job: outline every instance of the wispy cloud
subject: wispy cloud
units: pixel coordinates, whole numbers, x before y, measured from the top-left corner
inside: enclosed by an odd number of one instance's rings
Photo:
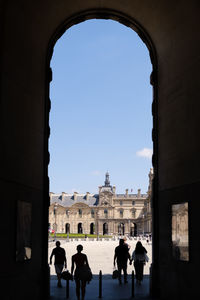
[[[90,173],[94,176],[100,176],[101,174],[102,173],[98,170],[95,170]]]
[[[144,148],[136,152],[136,154],[137,156],[146,158],[151,159],[152,158],[153,150],[149,148]]]

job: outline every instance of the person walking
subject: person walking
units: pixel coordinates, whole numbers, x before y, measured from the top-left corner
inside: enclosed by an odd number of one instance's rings
[[[147,251],[140,241],[139,240],[136,244],[135,250],[133,251],[132,256],[132,260],[134,261],[134,265],[136,276],[136,280],[138,284],[142,284],[141,283],[143,279],[143,272],[145,263],[149,260],[147,255]]]
[[[80,300],[80,290],[81,288],[81,292],[82,300],[84,300],[86,291],[86,282],[90,280],[88,276],[88,274],[90,275],[91,273],[87,257],[85,254],[81,253],[83,249],[83,247],[82,245],[78,245],[77,248],[77,252],[74,256],[73,254],[72,258],[71,272],[72,276],[74,271],[74,274],[74,278],[76,283],[76,295],[78,300]],[[74,270],[75,266],[76,265],[75,273]]]
[[[67,263],[66,254],[64,248],[61,248],[60,246],[60,242],[58,241],[56,241],[56,246],[52,251],[50,258],[50,266],[52,263],[52,259],[54,255],[54,261],[55,269],[57,276],[58,281],[57,285],[58,287],[62,287],[61,282],[61,275],[64,265],[66,269],[67,267]]]
[[[127,262],[129,258],[130,263],[131,265],[131,259],[129,251],[127,244],[124,243],[124,239],[120,239],[119,242],[119,247],[118,245],[115,249],[114,260],[114,268],[117,259],[118,276],[119,284],[121,284],[122,283],[121,278],[121,272],[123,269],[124,279],[124,283],[127,283]]]

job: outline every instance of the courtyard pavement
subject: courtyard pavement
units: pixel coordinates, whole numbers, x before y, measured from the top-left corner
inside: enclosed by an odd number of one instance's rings
[[[86,254],[88,258],[89,264],[93,274],[93,278],[89,285],[87,283],[85,300],[97,299],[99,296],[99,271],[101,270],[103,275],[102,282],[102,298],[107,300],[112,299],[121,299],[119,300],[131,299],[131,274],[134,266],[128,264],[128,284],[119,285],[117,280],[112,279],[113,265],[113,260],[115,247],[119,245],[119,240],[113,241],[78,241],[68,242],[65,240],[60,240],[61,246],[65,249],[67,258],[67,269],[71,272],[71,256],[76,253],[76,248],[78,244],[83,244],[83,249],[82,253]],[[152,250],[152,246],[144,241],[142,239],[142,243],[148,252],[149,261],[144,268],[144,279],[141,286],[140,286],[135,283],[135,299],[149,299],[149,269],[151,264]],[[65,290],[66,283],[63,279],[62,283],[63,287],[61,288],[57,288],[57,282],[53,263],[50,267],[50,290],[51,300],[61,300],[66,299],[66,288]],[[69,299],[74,300],[76,299],[75,292],[75,283],[70,280]],[[128,240],[127,243],[131,246],[130,251],[131,255],[133,251],[137,241],[133,240]],[[52,250],[55,246],[55,241],[49,243],[49,257]]]

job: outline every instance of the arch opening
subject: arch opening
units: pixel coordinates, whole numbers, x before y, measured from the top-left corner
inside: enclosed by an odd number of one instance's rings
[[[108,233],[108,225],[109,224],[105,223],[103,225],[103,235],[107,235]]]
[[[65,225],[65,233],[69,234],[70,232],[70,225],[71,224],[67,223]]]
[[[131,22],[129,23],[123,22],[126,20],[122,18],[117,18],[113,15],[110,19],[119,21],[121,23],[135,30],[137,27],[137,32],[140,33],[139,35],[146,44],[148,44],[148,49],[151,49],[151,43],[149,39],[146,36],[143,31],[138,30],[137,26]],[[121,222],[118,226],[118,234],[123,235],[125,234],[125,224]],[[135,225],[130,228],[130,236],[137,236],[137,227],[136,223],[132,223]],[[104,223],[103,224],[103,235],[107,235],[108,233],[108,223],[106,222]],[[78,223],[78,233],[83,233],[83,228],[82,223]],[[90,223],[90,234],[94,234],[94,223]],[[78,23],[82,22],[86,20],[92,19],[93,14],[89,15],[87,15],[86,19],[82,20]],[[71,23],[66,23],[64,27],[68,28],[72,26],[74,21],[71,20]],[[151,76],[151,82],[153,83],[155,78],[155,74],[154,69]],[[104,217],[108,219],[108,213],[107,209],[104,209]],[[123,210],[120,210],[120,218],[123,218]],[[79,210],[79,217],[82,217],[82,212],[81,210],[81,214]],[[152,52],[150,53],[151,61],[153,57]],[[154,157],[154,167],[156,159],[154,155]],[[102,15],[98,15],[102,20]],[[126,232],[128,232],[127,229],[126,227]],[[154,143],[154,147],[155,149],[155,145]],[[155,156],[155,152],[154,150],[154,154]],[[122,205],[121,202],[120,205]],[[71,24],[70,26],[68,25]]]
[[[90,234],[93,235],[95,231],[95,227],[94,223],[91,223],[90,226]]]
[[[83,234],[83,228],[82,223],[78,223],[78,234]]]

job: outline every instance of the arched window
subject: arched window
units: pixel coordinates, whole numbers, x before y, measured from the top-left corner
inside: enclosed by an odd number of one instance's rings
[[[120,218],[123,218],[123,211],[124,210],[120,209]]]
[[[82,209],[79,209],[78,214],[79,212],[79,217],[82,217]]]

